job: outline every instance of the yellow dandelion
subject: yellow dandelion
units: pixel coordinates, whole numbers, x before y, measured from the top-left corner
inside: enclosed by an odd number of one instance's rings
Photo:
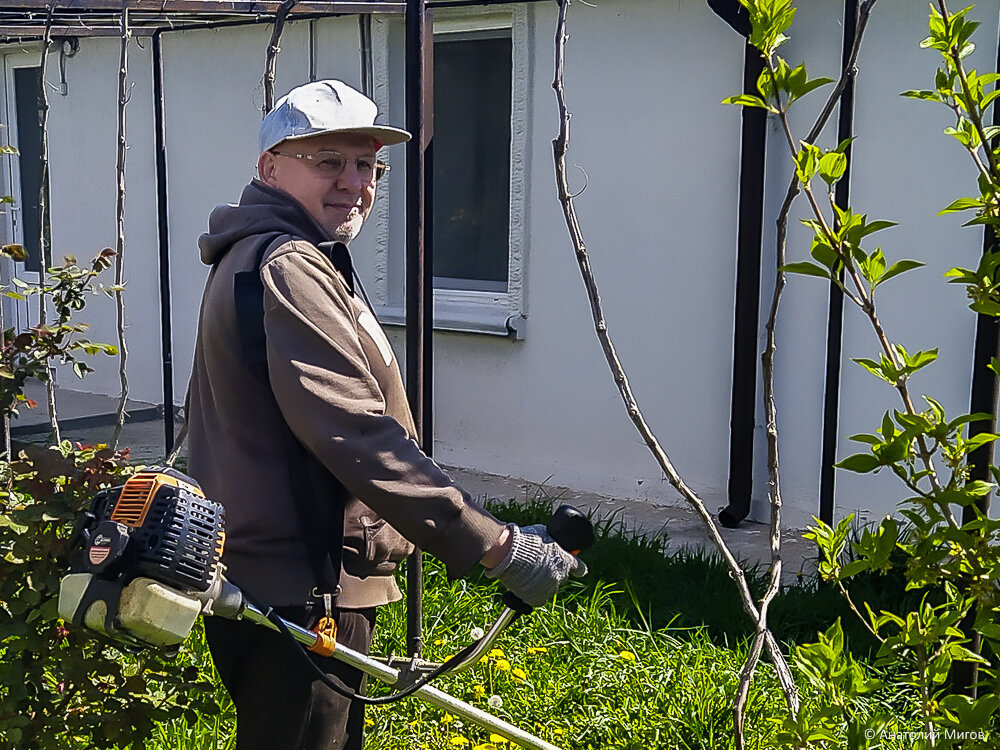
[[[632,662],[636,662],[636,655],[632,652],[627,650],[619,652],[619,656],[623,661]]]
[[[512,675],[516,678],[523,681],[527,679],[527,675],[525,671],[520,668],[516,667],[512,669]]]
[[[475,746],[472,750],[497,750],[496,746],[492,744],[481,744]]]
[[[507,672],[511,670],[511,665],[509,661],[502,658],[497,660],[496,665],[497,669],[503,672]]]
[[[410,722],[409,722],[408,726],[415,727],[420,725],[421,721],[420,719],[417,719]]]
[[[454,717],[450,713],[445,713],[441,719],[441,723],[446,725],[451,723],[454,721]]]
[[[545,647],[529,647],[527,650],[528,655],[532,655],[542,653],[547,653],[548,649]]]
[[[451,745],[457,746],[461,746],[466,745],[471,743],[466,737],[459,735],[452,737],[449,741]]]
[[[496,648],[490,650],[488,656],[492,658],[505,658],[505,654],[502,649]]]
[[[490,733],[490,742],[496,744],[496,745],[507,744],[508,740],[504,737],[494,733]]]
[[[560,728],[557,728],[553,729],[553,734],[557,736],[560,736],[564,734],[564,730]]]
[[[486,691],[484,686],[480,684],[473,685],[473,694],[476,699],[484,697]]]
[[[444,644],[444,640],[440,638],[433,640],[434,645],[440,645]]]

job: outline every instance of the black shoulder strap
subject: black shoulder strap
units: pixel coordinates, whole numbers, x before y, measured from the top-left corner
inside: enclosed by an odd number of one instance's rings
[[[345,488],[306,448],[296,437],[286,421],[282,419],[292,490],[310,564],[317,582],[317,593],[337,593],[343,552]],[[276,242],[288,234],[272,233],[264,236],[255,252],[255,262],[250,270],[239,272],[234,276],[234,297],[242,356],[247,366],[270,389],[264,323],[264,289],[260,271],[265,254]]]

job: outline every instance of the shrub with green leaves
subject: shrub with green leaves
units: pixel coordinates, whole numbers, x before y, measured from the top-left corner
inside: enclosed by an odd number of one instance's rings
[[[0,463],[0,737],[0,746],[29,750],[83,748],[141,747],[157,722],[186,715],[191,717],[216,710],[211,687],[188,660],[166,661],[152,651],[132,656],[78,628],[68,629],[58,616],[59,582],[69,569],[69,543],[76,517],[100,489],[121,484],[129,474],[128,451],[115,451],[103,445],[86,446],[65,441],[56,446],[21,446],[13,461],[5,455]],[[60,267],[50,269],[42,287],[23,287],[10,295],[45,294],[55,312],[54,322],[22,332],[6,331],[0,358],[0,416],[8,417],[20,405],[32,406],[24,396],[24,384],[31,378],[46,379],[54,362],[70,363],[81,376],[91,369],[80,357],[101,352],[114,353],[116,348],[84,339],[85,325],[71,319],[84,306],[87,295],[105,290],[95,278],[110,265],[114,252],[105,250],[84,270],[71,257]]]
[[[894,225],[892,221],[876,220],[835,202],[833,188],[844,174],[846,142],[829,151],[794,139],[786,112],[797,99],[830,79],[808,79],[804,65],[793,70],[777,54],[796,11],[789,0],[743,0],[755,29],[750,42],[763,53],[765,65],[756,94],[729,98],[730,103],[767,108],[781,122],[812,216],[803,223],[812,230],[811,260],[789,263],[780,270],[822,278],[839,287],[869,321],[881,346],[877,357],[854,361],[897,391],[901,407],[885,414],[877,432],[851,437],[868,448],[839,462],[840,468],[861,473],[891,470],[911,492],[900,511],[907,524],[888,518],[849,543],[852,516],[832,527],[818,521],[808,534],[821,548],[820,574],[838,585],[855,613],[879,644],[876,663],[892,669],[915,697],[922,732],[915,740],[920,747],[994,747],[1000,703],[996,657],[1000,627],[995,623],[1000,609],[1000,522],[988,516],[989,499],[996,491],[997,483],[973,476],[972,453],[1000,438],[990,430],[965,431],[995,417],[989,414],[964,414],[949,418],[938,401],[925,396],[926,408],[918,408],[909,390],[910,377],[937,359],[937,349],[911,353],[884,330],[876,305],[876,290],[887,281],[922,265],[911,258],[890,263],[879,248],[868,249],[868,236]],[[920,46],[939,51],[943,59],[932,90],[904,91],[905,96],[942,103],[955,114],[956,124],[945,131],[965,147],[979,170],[979,197],[956,199],[940,213],[975,210],[972,225],[986,225],[994,234],[1000,221],[1000,128],[984,126],[986,112],[1000,95],[995,87],[1000,75],[966,70],[962,61],[975,49],[971,38],[979,24],[969,19],[970,7],[951,14],[943,0],[932,2],[928,36]],[[892,731],[893,713],[879,710],[860,719],[857,706],[881,686],[866,677],[845,652],[839,621],[815,642],[798,648],[793,661],[810,683],[825,694],[825,705],[808,707],[784,720],[781,737],[790,746],[806,748],[845,742],[852,747],[877,747],[883,731]],[[844,583],[858,574],[890,571],[897,552],[902,552],[907,588],[918,595],[914,606],[896,611],[855,606]],[[1000,316],[1000,287],[996,274],[1000,252],[986,252],[977,270],[954,268],[947,277],[966,286],[974,312]],[[954,676],[956,664],[978,666],[978,685],[964,684]],[[992,479],[1000,480],[1000,468],[991,466]],[[814,191],[812,184],[817,175],[825,183]]]

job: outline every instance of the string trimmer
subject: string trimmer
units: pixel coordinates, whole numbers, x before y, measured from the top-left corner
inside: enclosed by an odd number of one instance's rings
[[[395,666],[396,659],[367,656],[336,643],[335,630],[322,627],[313,632],[283,619],[225,577],[221,560],[225,539],[224,507],[206,498],[196,481],[173,469],[151,468],[134,475],[122,486],[100,492],[78,520],[71,544],[78,559],[60,586],[59,613],[70,624],[96,632],[129,649],[156,648],[175,650],[186,638],[200,615],[245,620],[282,632],[313,653],[336,658],[385,683],[401,689],[391,695],[372,699],[351,693],[316,667],[317,675],[333,689],[357,700],[381,704],[413,695],[528,748],[542,750],[559,750],[555,746],[428,684],[441,674],[462,671],[477,663],[509,624],[532,609],[509,592],[502,595],[506,608],[483,637],[443,664],[432,664],[415,657]],[[576,509],[563,504],[549,520],[545,529],[563,548],[575,554],[592,544],[595,536],[589,520]]]

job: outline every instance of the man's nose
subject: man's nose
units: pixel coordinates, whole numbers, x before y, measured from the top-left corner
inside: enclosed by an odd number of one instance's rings
[[[360,174],[356,163],[352,161],[348,161],[345,165],[343,170],[337,180],[337,187],[342,190],[354,192],[359,192],[365,187],[365,183]]]

